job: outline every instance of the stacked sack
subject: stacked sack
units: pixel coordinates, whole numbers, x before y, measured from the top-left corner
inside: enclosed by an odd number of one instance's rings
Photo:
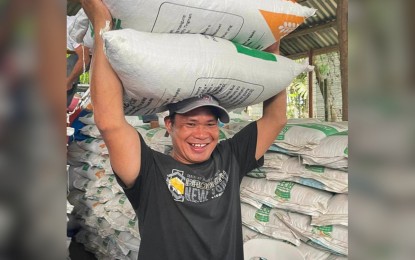
[[[348,147],[347,122],[324,122],[314,119],[291,119],[278,136],[269,150],[264,156],[264,166],[251,172],[242,180],[241,189],[242,215],[244,241],[264,237],[285,241],[297,246],[306,259],[346,259],[348,254]],[[232,122],[226,128],[230,137],[250,122]]]
[[[270,46],[291,30],[285,27],[297,27],[308,17],[314,14],[315,10],[289,1],[266,1],[250,2],[243,5],[226,1],[212,2],[201,1],[194,7],[189,7],[187,1],[169,3],[159,3],[160,7],[155,3],[148,4],[138,1],[131,2],[105,1],[114,19],[115,28],[124,28],[103,33],[105,52],[110,63],[122,82],[124,89],[124,111],[126,115],[141,115],[161,112],[166,110],[166,104],[207,93],[213,95],[223,107],[230,110],[260,103],[283,90],[301,73],[310,71],[314,68],[307,64],[300,64],[282,56],[260,51]],[[244,20],[243,28],[253,27],[247,31],[238,28],[237,36],[228,38],[223,34],[211,33],[205,28],[212,28],[213,24],[219,28],[224,28],[226,23],[232,21],[227,18],[233,13]],[[175,16],[183,18],[179,24],[190,27],[198,25],[203,26],[202,30],[182,30],[178,33],[174,30],[166,29],[153,31],[155,20],[163,18],[166,24],[172,24]],[[257,34],[261,36],[255,42],[269,38],[266,43],[257,48],[248,47],[249,40],[237,41],[238,37],[244,35],[252,40]],[[75,30],[78,35],[73,35],[74,39],[85,39],[85,30]],[[265,22],[266,13],[280,17],[270,19],[275,22]],[[290,19],[295,16],[302,18],[295,23]],[[227,28],[232,31],[236,26],[232,22]],[[262,24],[263,28],[251,29]],[[73,28],[79,28],[84,26],[77,24]],[[278,30],[278,36],[275,36],[273,30]],[[162,10],[170,10],[161,15]],[[80,24],[82,19],[77,17]],[[201,16],[196,14],[202,11]]]
[[[125,0],[121,2],[116,0],[103,0],[113,17],[115,29],[128,28],[138,31],[158,33],[193,34],[203,34],[232,41],[254,49],[263,50],[290,33],[303,23],[305,19],[315,14],[316,10],[287,0],[242,1],[238,0],[218,1],[195,1],[191,3],[185,0],[174,0],[167,2],[159,0],[148,1],[136,0]],[[86,13],[81,9],[76,16],[77,24],[70,28],[69,35],[79,43],[86,37],[93,35]]]
[[[138,220],[132,207],[122,189],[117,182],[109,161],[108,150],[94,122],[92,112],[78,119],[86,125],[79,130],[87,138],[81,141],[74,141],[68,146],[67,161],[69,165],[69,191],[68,200],[73,206],[72,214],[80,225],[81,229],[75,236],[76,241],[83,244],[87,250],[93,252],[98,259],[137,259],[139,246],[141,240],[138,231]],[[148,128],[138,117],[126,117],[127,121],[142,133],[145,134]]]

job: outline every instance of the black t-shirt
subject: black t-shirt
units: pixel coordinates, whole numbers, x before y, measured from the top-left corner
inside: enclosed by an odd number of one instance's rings
[[[232,138],[219,143],[213,152],[209,160],[202,163],[189,165],[178,162],[172,157],[153,150],[146,145],[141,137],[141,167],[140,174],[132,188],[124,190],[136,212],[138,218],[141,241],[138,259],[143,260],[234,260],[243,260],[242,228],[240,204],[240,184],[242,179],[248,172],[262,164],[263,160],[256,162],[255,157],[257,134],[256,122],[252,122]],[[121,186],[125,187],[121,181],[117,178]]]

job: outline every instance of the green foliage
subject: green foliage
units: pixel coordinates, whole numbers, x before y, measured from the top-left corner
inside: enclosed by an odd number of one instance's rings
[[[288,118],[308,118],[308,78],[307,73],[302,73],[294,79],[287,89],[287,95],[288,99],[287,104],[287,114]],[[304,62],[301,60],[297,62]]]
[[[86,72],[80,75],[80,83],[83,84],[89,84],[89,72]]]

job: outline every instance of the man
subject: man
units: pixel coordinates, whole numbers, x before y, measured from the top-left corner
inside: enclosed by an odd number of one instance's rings
[[[89,48],[83,45],[78,43],[70,37],[69,33],[69,29],[75,21],[74,22],[75,16],[67,16],[67,54],[70,54],[67,58],[67,76],[66,80],[67,100],[67,107],[69,106],[76,91],[80,76],[84,71],[88,71],[90,62],[90,52]]]
[[[150,149],[136,130],[124,120],[121,82],[107,60],[103,50],[103,40],[96,32],[91,74],[91,95],[94,107],[95,122],[108,146],[112,168],[136,212],[139,222],[141,241],[138,259],[164,260],[171,259],[197,260],[202,259],[224,260],[243,259],[243,249],[239,186],[243,176],[264,162],[262,157],[286,123],[286,96],[285,91],[264,102],[263,117],[247,126],[232,138],[218,144],[219,134],[218,119],[225,123],[229,121],[228,114],[211,95],[204,95],[169,105],[170,115],[165,118],[165,126],[172,139],[173,149],[171,155],[166,155]],[[111,20],[111,15],[101,0],[82,0],[82,5],[97,32],[105,29]]]

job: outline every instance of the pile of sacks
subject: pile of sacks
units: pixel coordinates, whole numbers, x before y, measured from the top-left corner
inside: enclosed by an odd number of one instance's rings
[[[79,130],[87,138],[81,141],[74,141],[68,146],[67,161],[69,165],[68,180],[69,193],[68,200],[73,206],[72,217],[81,227],[80,231],[74,236],[76,241],[83,244],[87,250],[93,252],[98,259],[118,259],[133,260],[137,259],[140,242],[140,236],[138,232],[138,221],[133,209],[122,189],[118,184],[110,164],[108,150],[94,122],[92,114],[88,114],[80,118],[81,123],[87,124]],[[144,124],[139,117],[126,117],[129,123],[135,126],[141,133],[145,134],[148,128]]]
[[[285,241],[297,246],[307,259],[346,259],[348,254],[348,128],[347,122],[328,123],[312,119],[296,120],[288,122],[264,157],[264,166],[251,172],[243,180],[241,186],[242,218],[243,224],[244,242],[254,238],[265,237]],[[236,131],[248,123],[238,123],[228,127]]]
[[[269,238],[284,241],[297,246],[306,259],[347,259],[348,251],[348,127],[347,122],[328,123],[313,119],[290,119],[264,157],[264,166],[252,171],[241,182],[241,207],[244,242],[256,238]],[[77,241],[84,244],[88,250],[95,253],[99,259],[109,258],[129,259],[137,253],[140,242],[137,226],[137,219],[128,200],[116,181],[108,161],[107,150],[95,124],[92,113],[79,118],[85,125],[80,131],[89,138],[82,141],[76,141],[69,146],[68,161],[70,165],[70,182],[71,192],[68,199],[74,206],[74,212],[81,221],[83,228],[76,236]],[[139,131],[148,145],[159,152],[169,154],[172,148],[171,139],[165,135],[166,131],[164,126],[151,129],[137,117],[126,116],[127,121]],[[232,113],[231,122],[220,127],[220,140],[228,139],[250,122],[244,117],[235,118],[236,113]],[[318,165],[311,161],[320,161]]]
[[[224,108],[230,110],[260,103],[283,90],[301,73],[310,71],[314,68],[307,64],[300,64],[282,56],[262,51],[271,46],[300,25],[308,17],[314,14],[316,10],[286,0],[248,1],[244,4],[239,1],[200,1],[189,5],[188,1],[177,0],[167,3],[159,1],[122,1],[104,0],[114,18],[113,24],[116,30],[108,31],[102,34],[105,52],[110,63],[122,82],[124,89],[124,111],[126,115],[141,115],[161,112],[166,110],[166,105],[188,98],[208,93],[214,96]],[[73,39],[85,44],[92,41],[84,39],[94,34],[85,14],[82,9],[77,15],[76,20],[69,33]]]

